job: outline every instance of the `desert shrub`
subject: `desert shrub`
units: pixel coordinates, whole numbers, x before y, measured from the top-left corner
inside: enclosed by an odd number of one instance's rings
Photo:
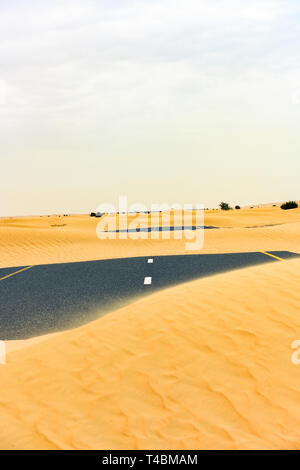
[[[96,213],[92,212],[90,214],[91,217],[96,217]]]
[[[298,208],[298,206],[297,202],[293,201],[290,201],[286,202],[281,205],[281,209],[286,210],[291,209]]]
[[[237,204],[235,207],[236,210],[239,210],[240,208],[239,204],[238,206]]]
[[[219,206],[221,209],[222,210],[230,210],[231,208],[229,204],[225,202],[221,202],[219,205]]]

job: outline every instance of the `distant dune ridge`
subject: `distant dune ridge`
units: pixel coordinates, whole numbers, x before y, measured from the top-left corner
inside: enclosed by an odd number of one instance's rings
[[[292,362],[293,342],[300,339],[300,273],[300,259],[293,259],[243,269],[193,281],[152,294],[80,328],[30,340],[7,342],[7,364],[0,367],[0,422],[0,448],[7,449],[300,449],[300,366]],[[183,253],[183,243],[174,240],[158,241],[100,241],[95,238],[95,220],[82,216],[75,216],[63,221],[66,227],[49,227],[57,222],[50,218],[0,221],[0,242],[10,244],[2,267],[48,262],[72,261],[109,257]],[[212,211],[207,213],[205,224],[227,228],[206,231],[204,252],[288,250],[300,253],[300,210],[282,211],[278,207],[231,211],[225,214]]]
[[[0,219],[0,240],[5,249],[1,252],[0,267],[7,267],[28,265],[91,260],[109,258],[155,255],[182,254],[186,253],[185,245],[187,240],[176,240],[173,233],[170,240],[151,240],[150,238],[142,240],[99,240],[96,235],[96,227],[99,220],[88,216],[52,217],[41,217]],[[238,211],[205,211],[204,225],[222,227],[217,230],[205,230],[205,243],[201,253],[209,253],[266,250],[285,250],[298,251],[299,247],[300,209],[284,211],[278,207],[268,207],[264,208],[242,209]],[[143,226],[147,227],[147,219],[145,215]],[[179,219],[175,217],[174,224],[179,225]],[[129,221],[133,220],[134,216],[130,216]]]

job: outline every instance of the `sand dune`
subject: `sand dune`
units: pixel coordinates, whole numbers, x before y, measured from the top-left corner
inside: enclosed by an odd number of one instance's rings
[[[1,246],[6,248],[1,251],[0,267],[8,267],[38,264],[67,262],[137,256],[179,254],[186,253],[185,240],[176,240],[173,233],[170,240],[153,240],[149,239],[137,240],[99,240],[96,235],[96,227],[99,220],[88,216],[54,217],[39,217],[0,219],[0,238]],[[266,250],[284,250],[299,251],[300,209],[288,211],[283,211],[278,207],[269,207],[265,208],[244,209],[227,213],[220,211],[205,211],[204,224],[221,228],[205,231],[205,243],[201,253],[209,253]],[[145,217],[142,223],[146,228],[148,223]],[[173,224],[179,223],[178,217],[174,218]]]
[[[20,448],[75,449],[79,448],[126,449],[183,449],[187,448],[208,449],[220,448],[225,449],[300,449],[300,369],[291,362],[291,343],[300,337],[299,300],[300,260],[291,260],[246,269],[199,280],[157,293],[78,329],[56,335],[22,349],[8,353],[8,364],[0,368],[1,387],[0,394],[0,447],[5,448]]]
[[[300,338],[299,302],[299,275],[300,261],[296,259],[244,269],[191,282],[148,296],[78,329],[25,341],[7,342],[7,364],[0,366],[1,389],[0,394],[0,448],[5,449],[216,449],[300,449],[300,367],[292,363],[292,343]],[[185,240],[99,240],[96,236],[97,219],[86,216],[0,219],[1,267],[79,261],[107,258],[185,253]],[[205,243],[201,253],[288,250],[300,253],[300,209],[285,212],[276,207],[264,207],[230,212],[206,211],[204,223],[220,228],[205,231]],[[177,224],[179,219],[175,217],[171,224]],[[141,224],[147,226],[147,218]]]

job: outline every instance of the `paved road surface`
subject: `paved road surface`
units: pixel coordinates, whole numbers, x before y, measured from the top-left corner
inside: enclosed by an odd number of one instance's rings
[[[234,269],[270,262],[279,262],[277,258],[287,259],[298,255],[288,252],[256,252],[250,253],[188,255],[129,258],[95,261],[57,264],[15,268],[0,269],[0,340],[21,339],[74,327],[95,319],[95,309],[103,314],[119,306],[130,302],[134,298],[175,284]]]

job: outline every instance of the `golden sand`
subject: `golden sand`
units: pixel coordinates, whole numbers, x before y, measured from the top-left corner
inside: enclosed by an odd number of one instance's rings
[[[96,227],[100,219],[86,216],[13,218],[7,219],[0,219],[0,243],[3,248],[0,259],[0,268],[18,266],[115,258],[138,256],[153,256],[186,253],[186,240],[176,240],[172,231],[170,240],[155,240],[151,239],[137,240],[99,240],[96,235]],[[235,252],[240,251],[282,250],[299,251],[300,209],[284,211],[277,207],[267,207],[225,212],[221,211],[205,211],[204,225],[222,227],[216,230],[205,230],[205,243],[203,249],[194,251],[202,253]],[[147,226],[148,222],[145,216],[141,226]],[[129,222],[134,218],[130,217]]]
[[[26,348],[8,353],[8,363],[0,368],[1,387],[0,392],[0,448],[37,449],[188,449],[289,449],[300,448],[300,367],[291,362],[291,343],[300,337],[299,301],[300,260],[291,260],[254,267],[195,281],[159,292],[77,329],[55,335]]]
[[[80,328],[31,340],[7,342],[7,364],[0,366],[0,449],[245,449],[300,449],[300,367],[292,363],[292,343],[300,338],[300,274],[300,260],[294,259],[244,269],[197,280],[152,294]],[[176,240],[127,240],[99,241],[95,235],[97,220],[84,216],[7,219],[0,221],[0,242],[6,247],[1,256],[1,267],[32,264],[118,257],[184,253],[184,242]],[[270,207],[225,213],[214,211],[206,213],[205,224],[224,228],[205,231],[205,244],[202,253],[281,250],[288,250],[300,253],[300,210],[284,211]]]

